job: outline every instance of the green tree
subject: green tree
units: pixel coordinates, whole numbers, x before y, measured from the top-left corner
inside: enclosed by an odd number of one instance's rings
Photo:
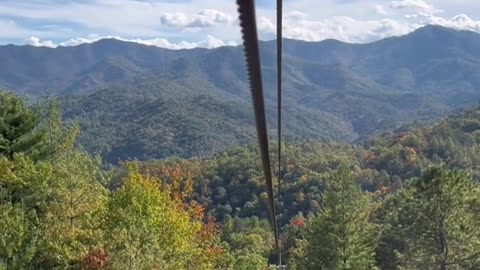
[[[67,125],[63,122],[60,107],[60,103],[54,99],[48,99],[35,106],[29,105],[26,101],[11,93],[0,90],[0,155],[12,159],[16,153],[24,153],[35,159],[43,159],[50,158],[58,153],[64,152],[68,150],[72,150],[79,131],[78,125],[74,123]]]
[[[48,269],[75,265],[78,266],[91,250],[102,243],[102,236],[101,224],[103,219],[107,197],[107,191],[103,184],[105,182],[99,160],[91,159],[88,154],[78,151],[72,151],[56,157],[51,163],[51,173],[45,182],[48,186],[47,199],[42,205],[39,217],[41,235],[38,240],[38,249],[36,259],[37,268]]]
[[[17,243],[20,247],[10,247],[4,249],[13,250],[22,247],[21,243],[28,241],[30,247],[29,252],[17,252],[16,255],[22,257],[28,264],[36,269],[45,269],[64,268],[68,266],[77,266],[90,249],[101,243],[100,223],[102,219],[102,213],[107,191],[102,184],[98,162],[91,159],[87,154],[80,152],[69,152],[52,160],[40,161],[36,162],[22,154],[15,155],[14,160],[0,159],[0,187],[2,196],[0,203],[0,215],[5,216],[5,227],[9,229],[2,230],[2,237],[7,237],[9,245]],[[34,250],[32,257],[29,254]]]
[[[7,264],[8,269],[33,269],[33,260],[37,251],[37,241],[40,234],[39,226],[40,222],[39,217],[44,204],[47,200],[48,189],[47,180],[52,171],[50,167],[46,164],[36,164],[30,159],[23,154],[15,155],[14,160],[10,160],[5,157],[0,157],[0,214],[1,218],[0,227],[0,236],[2,243],[0,249],[0,260]]]
[[[273,235],[271,231],[271,227],[267,220],[256,218],[258,217],[246,218],[232,218],[227,214],[222,231],[222,239],[229,245],[230,251],[230,255],[232,256],[231,265],[232,269],[246,270],[263,269],[268,266],[268,257],[273,253]]]
[[[39,113],[31,109],[24,100],[11,93],[3,91],[0,91],[0,155],[12,159],[15,153],[30,153],[34,151],[36,146],[38,146],[44,135],[37,127],[41,120]]]
[[[305,236],[305,243],[303,243],[303,257],[300,262],[295,263],[298,269],[326,269],[331,270],[340,269],[344,270],[349,269],[355,270],[370,269],[375,269],[374,262],[374,250],[376,245],[378,226],[369,221],[372,208],[369,196],[363,193],[346,166],[341,166],[339,169],[327,183],[322,202],[322,207],[318,216],[312,217]]]
[[[0,269],[31,269],[31,259],[33,258],[35,251],[35,241],[38,236],[37,231],[24,208],[18,205],[13,205],[9,203],[0,204]]]
[[[267,241],[259,228],[257,228],[248,233],[233,233],[230,237],[229,241],[231,246],[233,250],[233,255],[235,259],[233,263],[233,269],[244,270],[251,270],[262,269],[268,265],[268,261],[267,256],[271,251],[269,242]]]
[[[449,171],[437,168],[430,168],[423,176],[411,182],[406,189],[387,201],[386,211],[389,212],[387,226],[381,239],[400,239],[400,249],[395,251],[397,258],[395,268],[400,269],[422,269],[429,270],[438,269],[442,270],[453,269],[478,269],[480,265],[480,218],[478,212],[478,207],[480,200],[480,186],[468,174],[456,171]]]
[[[183,205],[177,201],[173,200],[168,192],[161,191],[158,179],[140,174],[135,164],[127,164],[128,174],[122,187],[113,194],[108,204],[108,212],[105,227],[105,235],[107,250],[111,255],[113,269],[209,269],[205,265],[194,265],[195,257],[198,253],[196,237],[202,229],[201,222],[194,221],[188,212],[183,209]]]
[[[35,157],[40,159],[53,158],[56,156],[73,150],[77,138],[79,133],[79,126],[76,122],[64,123],[60,106],[61,105],[59,101],[53,98],[46,99],[40,106],[38,110],[41,112],[42,120],[39,127],[44,135]]]

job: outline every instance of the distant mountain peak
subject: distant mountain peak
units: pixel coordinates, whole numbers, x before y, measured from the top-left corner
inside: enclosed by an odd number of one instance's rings
[[[451,28],[436,24],[429,24],[415,30],[413,33],[421,33],[435,31],[449,31],[447,32],[455,31],[455,29]]]
[[[433,33],[451,33],[468,32],[477,34],[479,33],[470,30],[458,29],[444,26],[436,24],[430,24],[425,26],[424,26],[415,30],[412,34]],[[467,15],[463,14],[461,14],[456,16],[451,20],[460,21],[469,21],[470,19]]]
[[[102,45],[118,45],[126,45],[128,44],[133,45],[144,46],[144,45],[139,43],[128,41],[118,39],[109,37],[110,38],[103,38],[91,43],[84,43],[79,45],[81,45],[85,44]]]

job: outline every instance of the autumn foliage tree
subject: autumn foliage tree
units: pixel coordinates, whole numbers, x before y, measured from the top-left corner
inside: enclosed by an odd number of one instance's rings
[[[162,189],[159,178],[140,174],[137,163],[127,163],[127,175],[122,187],[113,194],[108,206],[108,213],[106,217],[105,232],[107,250],[111,256],[111,261],[113,269],[214,269],[216,257],[221,254],[221,250],[214,247],[215,228],[213,224],[202,225],[203,210],[199,205],[183,204],[183,195],[171,193],[171,189]]]

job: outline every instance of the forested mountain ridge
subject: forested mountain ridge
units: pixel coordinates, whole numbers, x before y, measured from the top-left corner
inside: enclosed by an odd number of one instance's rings
[[[102,155],[107,161],[115,163],[119,161],[137,158],[143,160],[173,156],[186,157],[210,155],[236,145],[246,144],[254,142],[256,137],[251,109],[250,99],[243,99],[222,94],[214,95],[205,91],[201,84],[187,81],[173,83],[166,81],[156,84],[138,85],[134,88],[123,87],[106,89],[86,96],[67,98],[63,103],[66,117],[79,123],[83,130],[78,142],[90,152]],[[328,113],[318,112],[304,108],[291,107],[285,109],[286,118],[286,139],[293,140],[303,138],[336,139],[348,141],[353,139],[351,126],[340,118]],[[267,110],[269,123],[275,123],[275,108],[270,106]],[[195,91],[191,90],[194,84]]]
[[[112,162],[133,158],[162,158],[172,155],[184,157],[212,153],[230,146],[254,141],[253,118],[251,114],[242,47],[223,47],[211,50],[199,49],[174,51],[110,39],[74,47],[42,48],[27,46],[0,46],[0,86],[32,96],[38,96],[45,91],[53,95],[67,96],[64,108],[67,118],[79,120],[81,127],[80,143],[91,152],[97,152]],[[368,44],[350,44],[332,40],[312,42],[285,39],[285,72],[284,76],[286,129],[287,139],[304,138],[351,141],[378,131],[390,129],[407,122],[437,119],[446,115],[450,110],[475,104],[480,98],[480,35],[474,32],[458,31],[438,26],[427,26],[407,35],[390,38]],[[274,41],[265,41],[260,45],[270,127],[275,129],[275,72]],[[195,136],[189,130],[196,130]]]

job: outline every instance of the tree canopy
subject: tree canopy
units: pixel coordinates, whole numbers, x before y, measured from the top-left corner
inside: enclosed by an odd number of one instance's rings
[[[84,151],[75,141],[79,127],[74,123],[65,123],[56,101],[32,105],[11,94],[2,93],[3,110],[0,119],[3,139],[0,160],[0,269],[242,269],[266,269],[275,262],[274,243],[266,209],[263,177],[255,146],[251,145],[233,148],[212,156],[187,159],[172,158],[163,160],[127,161],[115,166],[104,164],[102,159]],[[430,126],[404,128],[369,138],[362,144],[348,144],[331,142],[301,142],[284,144],[282,192],[278,200],[283,255],[290,269],[410,269],[472,270],[480,267],[480,216],[480,200],[478,136],[480,109],[473,108]]]

